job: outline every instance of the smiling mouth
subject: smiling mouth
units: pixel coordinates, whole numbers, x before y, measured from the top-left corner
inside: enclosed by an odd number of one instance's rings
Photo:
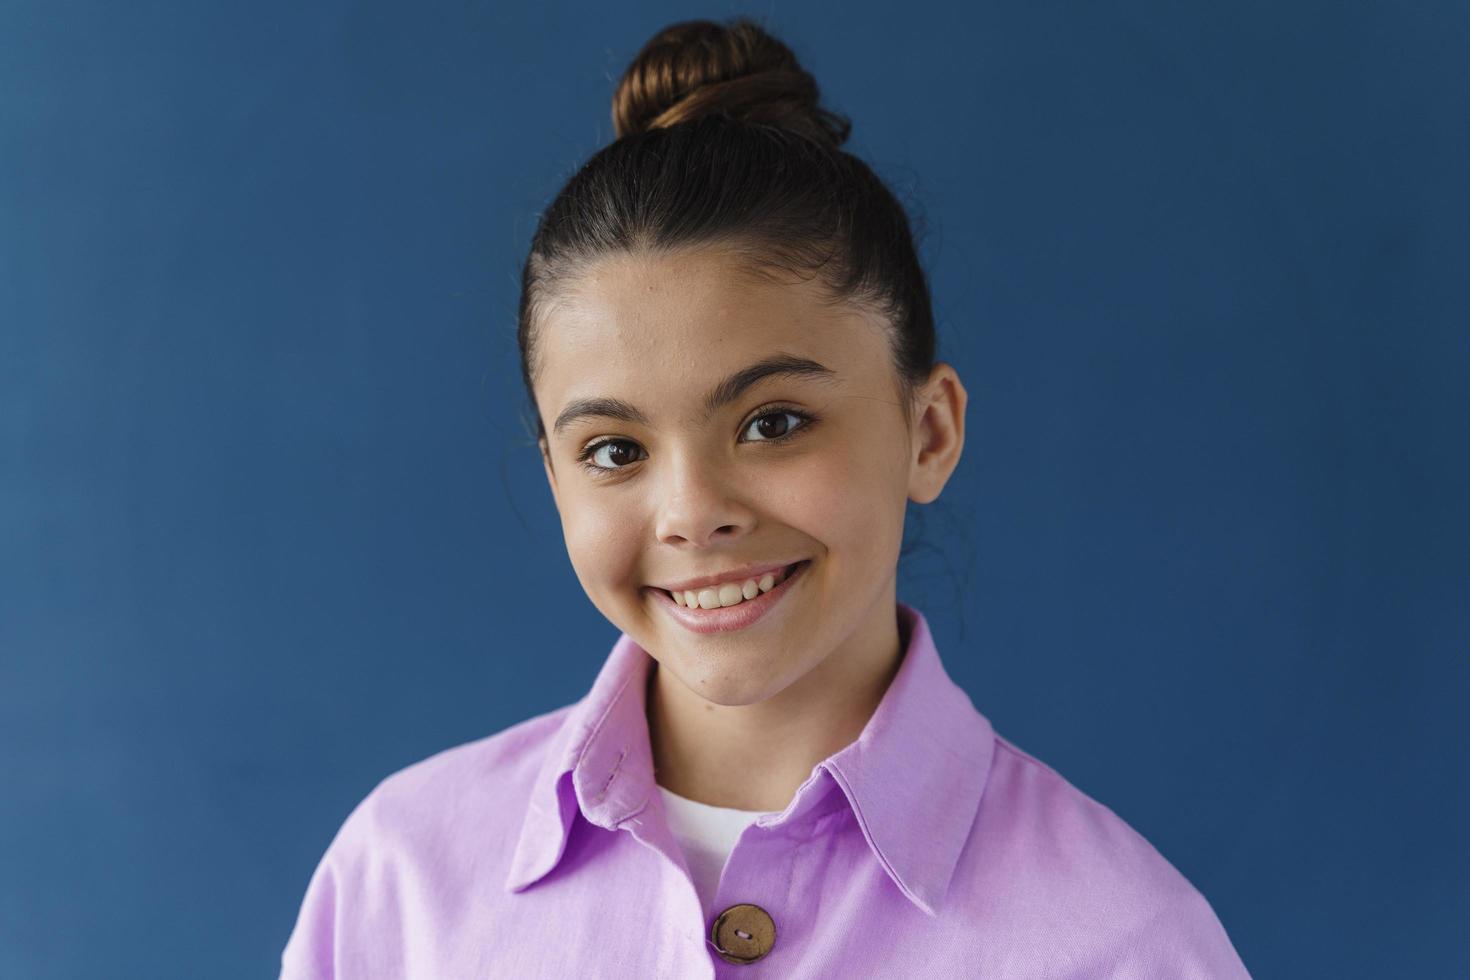
[[[676,624],[695,634],[717,634],[745,630],[766,619],[776,610],[794,600],[785,600],[791,589],[799,589],[812,559],[804,559],[786,567],[782,578],[769,589],[749,599],[742,599],[728,606],[721,604],[708,609],[698,605],[688,606],[674,599],[670,591],[659,587],[645,586],[647,594]]]
[[[778,589],[800,568],[810,563],[810,559],[803,559],[784,567],[781,572],[781,577],[772,587],[771,591]],[[668,598],[670,602],[685,608],[701,609],[697,605],[692,607],[686,606],[674,598],[674,594],[668,589],[649,586],[650,590],[659,593]],[[768,593],[762,592],[749,599],[743,599],[732,606],[722,606],[714,608],[734,608],[747,602],[753,601]],[[707,589],[688,590],[697,594]],[[739,585],[739,582],[726,583]]]

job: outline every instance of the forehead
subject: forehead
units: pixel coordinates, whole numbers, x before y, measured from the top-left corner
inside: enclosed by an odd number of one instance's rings
[[[778,350],[814,360],[831,368],[843,379],[886,369],[886,341],[881,324],[871,316],[844,304],[831,304],[816,280],[759,276],[732,251],[714,246],[662,254],[620,253],[598,260],[563,288],[542,313],[538,339],[537,399],[552,415],[568,398],[593,396],[636,397],[642,392],[658,392],[665,401],[703,395],[711,379],[722,377]]]

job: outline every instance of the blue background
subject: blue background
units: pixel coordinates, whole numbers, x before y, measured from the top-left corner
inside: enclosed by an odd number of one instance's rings
[[[522,414],[514,326],[519,268],[537,215],[572,169],[611,138],[611,85],[649,34],[672,20],[753,12],[790,43],[855,130],[848,148],[870,162],[915,209],[945,358],[971,392],[965,457],[943,498],[915,513],[899,594],[926,611],[949,670],[1001,732],[1117,811],[1201,888],[1255,976],[1361,978],[1470,976],[1466,703],[1470,696],[1467,232],[1470,228],[1470,6],[1457,2],[1016,3],[874,5],[74,3],[0,4],[0,977],[256,977],[273,974],[313,866],[351,807],[390,771],[580,697],[618,634],[581,594]]]

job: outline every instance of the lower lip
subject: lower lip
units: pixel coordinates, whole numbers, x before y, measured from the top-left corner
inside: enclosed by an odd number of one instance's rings
[[[804,560],[796,565],[788,575],[771,589],[750,600],[745,600],[733,606],[710,609],[681,606],[663,589],[649,588],[656,602],[663,606],[676,621],[694,633],[710,633],[739,630],[747,627],[761,619],[774,609],[789,590],[804,574],[811,560]]]

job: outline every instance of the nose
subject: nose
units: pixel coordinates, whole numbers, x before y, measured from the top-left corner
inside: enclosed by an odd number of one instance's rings
[[[705,546],[724,540],[733,540],[751,531],[755,525],[754,512],[742,499],[739,488],[722,468],[688,454],[678,454],[678,458],[671,458],[668,467],[653,491],[656,495],[656,535],[660,543]]]

